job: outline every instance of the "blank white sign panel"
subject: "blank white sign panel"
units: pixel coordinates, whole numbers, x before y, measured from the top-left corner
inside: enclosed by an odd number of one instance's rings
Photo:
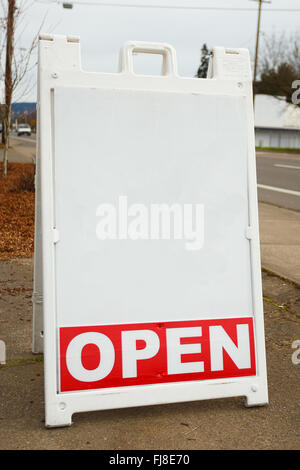
[[[176,93],[163,93],[156,91],[107,90],[57,86],[54,90],[54,223],[59,232],[59,241],[55,246],[57,327],[162,321],[193,320],[239,317],[251,317],[253,313],[251,282],[250,249],[246,231],[248,225],[247,132],[245,97],[235,96]],[[203,209],[203,246],[199,249],[186,249],[187,239],[112,239],[100,240],[97,234],[98,215],[97,208],[102,204],[109,204],[118,208],[119,197],[125,198],[129,207],[138,203],[147,209],[152,204],[201,204]],[[127,223],[135,219],[129,215]]]

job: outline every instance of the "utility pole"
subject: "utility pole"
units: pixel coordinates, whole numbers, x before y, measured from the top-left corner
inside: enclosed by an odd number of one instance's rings
[[[259,49],[260,29],[261,20],[262,4],[265,3],[272,3],[272,2],[268,0],[251,0],[256,2],[258,1],[258,20],[257,25],[256,44],[255,53],[254,72],[253,81],[255,86],[255,84],[257,79],[257,75],[258,55]]]
[[[12,95],[12,59],[13,55],[14,33],[14,24],[16,4],[16,0],[8,0],[8,12],[7,16],[6,39],[6,53],[5,76],[5,104],[3,128],[4,144],[3,169],[3,177],[6,177],[7,173],[8,139],[9,141],[10,123],[10,119]]]

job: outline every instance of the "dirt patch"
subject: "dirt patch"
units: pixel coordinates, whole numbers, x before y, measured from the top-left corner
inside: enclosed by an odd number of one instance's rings
[[[34,246],[34,206],[35,202],[34,187],[34,182],[35,166],[32,164],[8,163],[8,173],[6,178],[0,178],[0,260],[8,260],[16,258],[27,258],[33,256]],[[2,164],[0,170],[2,176]]]
[[[0,339],[5,340],[7,351],[7,357],[12,360],[19,359],[31,356],[32,344],[31,338],[32,334],[32,299],[33,277],[33,261],[31,257],[30,259],[17,259],[9,261],[0,261]]]

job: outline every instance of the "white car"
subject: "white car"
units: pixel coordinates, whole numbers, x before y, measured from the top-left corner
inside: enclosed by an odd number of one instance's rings
[[[19,124],[17,128],[17,136],[26,135],[30,136],[31,134],[31,127],[27,124]]]

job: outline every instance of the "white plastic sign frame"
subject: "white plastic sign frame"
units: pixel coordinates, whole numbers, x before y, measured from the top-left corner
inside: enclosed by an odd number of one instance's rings
[[[119,73],[88,73],[81,70],[79,38],[45,35],[39,39],[38,114],[37,212],[35,255],[35,295],[43,309],[43,323],[40,310],[35,310],[34,329],[35,349],[42,349],[39,332],[43,326],[44,346],[46,427],[71,425],[73,413],[88,411],[197,400],[244,396],[247,406],[263,405],[268,403],[260,255],[251,72],[248,50],[215,48],[210,61],[208,79],[182,78],[177,75],[176,52],[167,44],[129,42],[121,49]],[[62,115],[74,98],[92,112],[91,102],[103,103],[103,111],[121,133],[116,136],[106,125],[106,119],[100,119],[101,125],[117,139],[121,139],[123,112],[122,117],[110,116],[110,103],[116,94],[117,105],[128,109],[128,120],[132,118],[142,135],[148,124],[150,133],[154,131],[156,111],[150,102],[161,103],[166,115],[160,125],[169,130],[167,112],[171,103],[180,106],[187,102],[191,112],[199,113],[195,107],[196,99],[202,104],[212,102],[221,115],[214,118],[224,120],[214,128],[223,128],[224,148],[233,139],[234,125],[238,131],[232,145],[236,160],[231,162],[237,165],[235,180],[239,191],[245,193],[246,219],[230,225],[230,235],[240,230],[237,251],[241,245],[244,255],[236,254],[238,272],[249,271],[241,288],[241,296],[247,297],[252,312],[229,315],[232,307],[230,298],[224,300],[225,316],[196,315],[193,309],[199,308],[199,302],[187,302],[190,313],[184,312],[175,274],[172,280],[173,290],[165,280],[172,311],[178,303],[176,314],[159,314],[159,302],[149,301],[154,312],[152,319],[143,306],[142,294],[137,293],[137,307],[129,303],[123,323],[113,309],[109,311],[110,300],[103,291],[98,298],[108,310],[97,324],[89,312],[95,305],[87,298],[87,322],[72,316],[77,306],[71,298],[72,282],[82,275],[74,258],[74,274],[65,267],[66,256],[71,256],[66,245],[72,245],[70,234],[62,221],[67,217],[66,206],[72,211],[72,200],[64,191],[64,159],[70,161],[66,153],[72,142],[68,121],[75,123],[71,115]],[[196,296],[198,282],[200,292],[205,292],[196,278],[200,268],[197,264],[189,270],[189,263],[174,249],[176,240],[166,244],[160,243],[160,255],[168,264],[173,258],[164,255],[164,250],[174,253],[181,271],[186,268],[186,278],[180,274],[178,283],[191,282],[191,297]],[[163,56],[162,76],[135,75],[132,63],[133,52],[155,53]],[[125,178],[135,171],[136,161],[127,169],[124,156],[112,153],[104,164],[107,179],[114,183],[112,176],[119,168]],[[100,349],[100,365],[83,366],[81,353],[88,343]],[[197,181],[190,171],[185,178],[193,192],[187,192],[184,178],[180,183],[187,197],[197,193]],[[119,362],[123,377],[109,379],[101,388],[101,381],[114,367],[114,360]],[[138,365],[145,359],[151,378],[134,380]],[[218,362],[225,362],[225,355],[229,355],[233,373],[218,372]],[[198,165],[197,141],[192,141],[188,152],[193,156],[189,163]],[[140,102],[154,114],[139,125],[143,114],[136,117],[133,112],[142,112]],[[102,271],[102,284],[112,297],[110,271],[105,279]],[[113,149],[136,145],[124,133],[122,145],[112,144]],[[69,166],[73,178],[83,170],[76,158],[73,166]],[[167,365],[163,371],[152,361],[160,353]],[[109,255],[108,265],[116,262],[114,246],[106,244]],[[96,276],[91,260],[84,267],[84,276]],[[79,145],[85,131],[85,117],[81,117],[82,133],[72,135]],[[115,358],[120,352],[112,338],[122,337],[123,357]],[[97,386],[80,386],[92,381],[90,371],[97,371]],[[203,336],[206,330],[209,344],[197,344],[193,338]],[[211,348],[205,364],[198,357],[205,347]],[[159,160],[153,154],[153,175],[160,172]],[[207,198],[215,201],[221,194],[215,186]],[[86,149],[89,154],[96,151],[92,135]],[[225,119],[226,112],[231,113],[236,122],[228,122],[228,137]],[[218,176],[218,168],[207,160],[206,167]],[[226,218],[217,213],[213,216],[227,226]],[[164,310],[169,308],[165,297],[159,293]],[[69,381],[64,382],[62,368],[68,369]],[[109,185],[102,179],[101,184],[109,197]],[[207,269],[210,276],[218,270],[218,266]],[[170,193],[177,194],[179,189],[171,184]],[[130,102],[132,96],[136,96],[132,113]],[[170,273],[169,266],[162,266],[162,272]],[[84,200],[86,188],[78,188]],[[126,269],[130,279],[132,269],[129,264]],[[172,136],[180,147],[180,136]],[[214,119],[207,106],[208,120]],[[105,355],[106,350],[112,352],[113,359]],[[121,285],[116,283],[116,299]],[[233,210],[240,210],[232,199]],[[169,171],[161,166],[162,175]],[[234,330],[233,336],[228,336],[230,328]],[[141,183],[146,186],[151,177]],[[151,271],[151,256],[147,257]],[[61,357],[66,346],[64,362]],[[153,277],[154,290],[158,285]],[[235,184],[228,178],[227,185]],[[216,162],[223,156],[214,156]],[[71,144],[75,156],[77,149]],[[181,338],[189,338],[188,344]],[[198,359],[191,360],[193,353]],[[139,339],[143,345],[136,346]],[[196,126],[193,136],[197,136]],[[105,201],[105,191],[101,196]]]

